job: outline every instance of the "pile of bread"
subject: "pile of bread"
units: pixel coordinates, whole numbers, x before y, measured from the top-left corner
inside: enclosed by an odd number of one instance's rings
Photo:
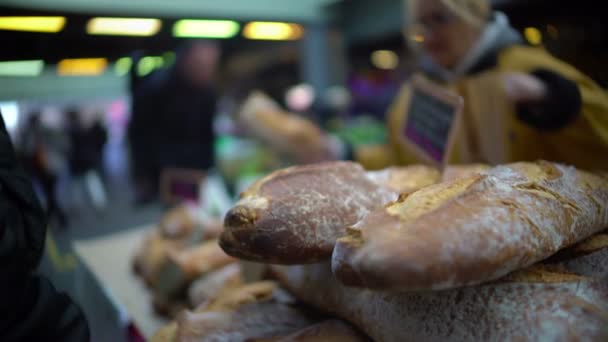
[[[237,282],[240,276],[240,270],[236,259],[227,255],[218,245],[218,238],[222,230],[222,221],[202,216],[198,208],[194,205],[184,204],[172,209],[166,214],[162,218],[156,229],[149,233],[134,258],[133,263],[135,272],[139,275],[151,290],[153,298],[153,306],[156,312],[164,316],[173,318],[179,312],[185,308],[193,308],[220,289],[227,282]]]
[[[352,162],[332,162],[277,171],[254,184],[226,216],[219,244],[230,256],[267,265],[274,281],[232,286],[209,298],[193,311],[185,311],[154,337],[158,341],[352,341],[371,339],[377,341],[501,341],[505,340],[546,341],[608,341],[608,201],[608,179],[600,175],[549,162],[519,163],[495,167],[475,166],[448,167],[443,173],[423,165],[368,172]]]

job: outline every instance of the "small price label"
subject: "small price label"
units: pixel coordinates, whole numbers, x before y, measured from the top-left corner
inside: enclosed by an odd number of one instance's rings
[[[406,108],[405,120],[401,131],[404,144],[416,153],[423,161],[440,167],[444,167],[453,147],[456,128],[461,119],[463,104],[463,99],[455,93],[433,84],[417,75],[412,81],[412,87],[409,102]]]

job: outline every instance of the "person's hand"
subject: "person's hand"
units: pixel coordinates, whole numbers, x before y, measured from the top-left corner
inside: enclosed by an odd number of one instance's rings
[[[514,103],[519,103],[534,102],[543,100],[547,93],[547,88],[541,80],[531,75],[524,73],[517,73],[509,73],[503,76],[502,80],[507,98]]]

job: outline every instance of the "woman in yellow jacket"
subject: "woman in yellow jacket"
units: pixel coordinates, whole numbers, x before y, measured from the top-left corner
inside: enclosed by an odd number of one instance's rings
[[[491,12],[488,0],[410,0],[408,5],[413,24],[409,33],[420,35],[422,52],[420,74],[426,79],[453,91],[464,99],[462,121],[456,133],[455,145],[447,159],[449,163],[467,163],[480,162],[492,164],[542,159],[570,164],[583,168],[608,170],[608,94],[590,79],[571,66],[553,57],[541,48],[525,46],[519,34],[511,28],[504,14]],[[365,148],[354,151],[354,158],[369,168],[379,168],[389,165],[401,165],[421,162],[402,137],[411,85],[405,84],[387,114],[390,143],[388,148]]]

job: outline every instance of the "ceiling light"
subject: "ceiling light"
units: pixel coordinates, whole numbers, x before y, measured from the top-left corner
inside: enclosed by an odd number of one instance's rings
[[[79,59],[64,59],[59,62],[57,66],[57,73],[62,76],[94,76],[102,74],[105,70],[108,64],[107,59],[103,58],[83,58]]]
[[[13,16],[9,17],[0,17],[0,30],[8,30],[21,31],[38,32],[55,33],[61,31],[64,27],[66,22],[66,18],[57,16],[41,17],[19,16]]]
[[[22,61],[8,61],[0,62],[0,76],[36,76],[40,75],[44,67],[44,62],[41,60],[24,60]]]
[[[87,24],[87,33],[93,35],[117,35],[140,36],[152,36],[159,32],[161,26],[161,22],[159,19],[139,18],[119,18],[97,17],[90,20]]]
[[[174,37],[189,38],[232,38],[239,32],[240,26],[237,22],[226,20],[192,20],[186,19],[184,20],[180,20],[175,23],[173,27],[173,33]]]
[[[245,38],[256,40],[297,40],[303,36],[304,31],[301,25],[291,23],[275,22],[250,22],[243,28],[243,34]]]
[[[538,45],[542,44],[542,34],[539,29],[538,29],[534,27],[526,27],[524,31],[524,35],[527,41],[532,45]]]
[[[372,53],[371,57],[371,61],[374,66],[380,69],[385,70],[391,70],[396,68],[399,63],[399,59],[396,53],[392,51],[388,50],[379,50]]]
[[[122,57],[124,58],[120,58],[115,62],[114,66],[114,70],[117,76],[124,76],[128,74],[131,69],[132,65],[132,59],[129,57]]]
[[[137,72],[138,76],[142,77],[147,75],[156,69],[162,68],[164,65],[164,59],[159,56],[146,56],[141,59],[138,63],[137,68]]]

